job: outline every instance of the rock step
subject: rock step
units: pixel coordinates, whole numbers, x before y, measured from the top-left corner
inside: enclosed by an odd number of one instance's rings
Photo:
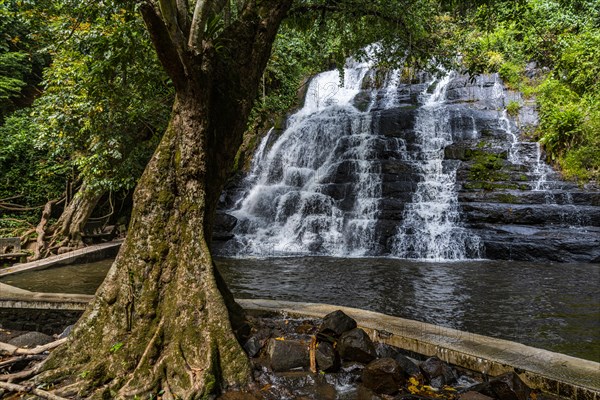
[[[520,204],[547,204],[548,199],[551,199],[553,203],[560,205],[567,205],[600,206],[600,192],[572,191],[567,192],[559,190],[545,191],[539,191],[501,190],[489,191],[480,190],[476,191],[462,191],[458,193],[458,201],[467,203],[474,202],[499,203]]]
[[[544,226],[549,225],[568,226],[572,225],[583,226],[600,226],[600,207],[580,205],[576,207],[572,205],[546,204],[520,204],[484,203],[472,202],[461,204],[463,220],[468,223],[485,223],[531,225],[535,225]]]

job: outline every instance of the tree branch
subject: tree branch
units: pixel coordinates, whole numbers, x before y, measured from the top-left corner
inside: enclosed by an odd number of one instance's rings
[[[158,0],[163,22],[167,28],[172,41],[180,54],[185,54],[187,50],[186,32],[184,33],[180,24],[183,21],[179,21],[179,11],[178,7],[180,2],[176,0]],[[187,9],[186,11],[185,18],[187,18]]]
[[[208,18],[209,11],[211,7],[211,0],[197,0],[192,19],[188,44],[188,48],[196,55],[200,54],[203,39],[204,31]]]
[[[153,5],[147,2],[143,2],[140,7],[140,10],[161,64],[173,82],[176,90],[180,90],[186,87],[186,70],[181,55],[177,49],[162,19]]]

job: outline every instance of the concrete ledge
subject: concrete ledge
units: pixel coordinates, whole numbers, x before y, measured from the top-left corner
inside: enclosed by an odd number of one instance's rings
[[[391,316],[375,312],[326,304],[303,303],[257,299],[236,299],[238,303],[246,309],[251,310],[284,313],[292,316],[320,318],[333,311],[340,309],[355,319],[374,341],[390,344],[399,348],[427,356],[435,356],[454,365],[487,375],[494,376],[514,371],[529,385],[545,392],[577,400],[600,400],[600,363],[594,362],[523,345],[518,343]],[[77,310],[84,310],[93,297],[89,295],[58,294],[29,292],[0,283],[0,309],[36,309],[72,311]]]
[[[374,341],[385,343],[410,351],[428,356],[435,356],[454,365],[492,376],[514,371],[529,385],[549,393],[578,400],[600,400],[600,363],[577,358],[527,346],[513,342],[475,334],[364,310],[324,304],[290,302],[258,299],[238,299],[244,309],[286,313],[290,315],[313,317],[322,317],[330,312],[340,309],[355,319]]]
[[[40,260],[26,263],[16,264],[10,267],[0,269],[0,277],[19,273],[36,269],[44,269],[58,266],[71,264],[77,262],[85,262],[96,261],[115,257],[124,240],[115,241],[94,245],[60,255],[53,256]]]
[[[53,293],[44,293],[32,292],[1,283],[0,284],[0,308],[17,309],[31,309],[54,310],[84,310],[94,297],[93,295]]]

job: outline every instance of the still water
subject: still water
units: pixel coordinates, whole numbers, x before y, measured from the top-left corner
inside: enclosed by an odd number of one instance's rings
[[[528,263],[509,261],[477,261],[438,263],[376,258],[350,259],[322,257],[234,259],[217,259],[217,265],[237,298],[260,298],[335,304],[365,309],[476,333],[510,340],[600,362],[600,264],[570,264]],[[105,275],[111,262],[106,261],[76,266],[69,266],[4,277],[2,282],[33,291],[93,293]]]

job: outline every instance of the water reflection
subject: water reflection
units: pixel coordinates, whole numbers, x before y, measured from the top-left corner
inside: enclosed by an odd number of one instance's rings
[[[266,298],[294,301],[319,302],[361,308],[467,331],[515,341],[600,362],[600,289],[597,284],[600,280],[600,266],[593,264],[544,264],[498,261],[477,261],[446,263],[428,263],[415,261],[371,258],[363,259],[307,258],[249,259],[219,259],[218,265],[235,295],[241,298]]]

